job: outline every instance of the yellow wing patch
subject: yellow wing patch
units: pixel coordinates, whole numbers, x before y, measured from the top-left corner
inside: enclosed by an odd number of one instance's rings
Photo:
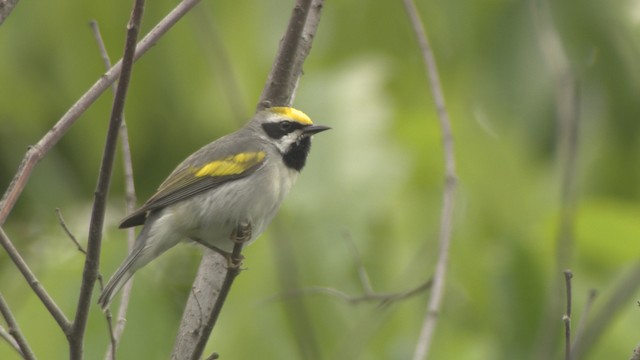
[[[211,176],[223,176],[240,174],[248,169],[264,160],[266,153],[259,151],[261,152],[247,152],[229,156],[223,159],[211,162],[193,170],[196,177]]]
[[[311,120],[308,115],[301,111],[294,108],[288,107],[273,107],[268,110],[274,113],[279,114],[296,121],[302,124],[309,125],[313,124]]]

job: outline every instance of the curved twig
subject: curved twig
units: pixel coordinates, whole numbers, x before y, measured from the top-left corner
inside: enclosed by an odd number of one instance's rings
[[[425,359],[428,355],[441,306],[444,293],[444,286],[449,255],[449,249],[452,236],[454,201],[457,178],[455,167],[455,161],[452,132],[448,112],[446,108],[444,95],[440,81],[434,55],[431,50],[425,30],[413,0],[404,0],[404,4],[422,53],[431,90],[436,106],[441,132],[445,169],[445,187],[443,193],[443,199],[440,222],[439,245],[438,257],[433,277],[432,291],[426,313],[413,358],[415,360]]]

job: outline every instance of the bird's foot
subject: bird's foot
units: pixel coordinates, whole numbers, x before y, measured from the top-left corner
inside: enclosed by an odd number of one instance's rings
[[[242,222],[237,225],[232,232],[230,238],[234,243],[243,243],[247,242],[251,239],[252,235],[252,227],[250,223],[246,222]]]
[[[227,263],[227,268],[239,268],[244,257],[241,253],[239,256],[239,258],[234,260],[233,254],[230,252],[221,249],[197,238],[189,238],[193,241],[200,244],[209,249],[219,254],[225,258]]]

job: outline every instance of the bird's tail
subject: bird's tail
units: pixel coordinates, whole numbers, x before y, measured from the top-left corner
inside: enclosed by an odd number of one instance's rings
[[[134,250],[120,266],[105,286],[98,300],[98,303],[104,311],[105,311],[113,299],[118,292],[133,275],[139,266],[132,268],[133,265],[138,258],[143,248],[142,246]]]

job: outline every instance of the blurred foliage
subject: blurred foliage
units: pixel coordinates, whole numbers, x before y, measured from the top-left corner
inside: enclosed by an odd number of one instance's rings
[[[407,359],[412,353],[426,307],[427,293],[382,308],[373,303],[352,305],[327,295],[283,296],[288,290],[321,285],[356,295],[363,293],[348,238],[355,243],[377,292],[405,291],[429,279],[435,261],[443,175],[439,129],[420,54],[400,1],[328,1],[295,103],[318,123],[333,126],[333,131],[317,136],[309,162],[270,230],[245,251],[247,269],[237,280],[207,349],[229,359],[329,358],[334,359]],[[558,129],[555,76],[545,58],[533,1],[486,0],[478,1],[424,1],[418,2],[433,46],[453,123],[459,179],[455,226],[447,291],[433,348],[434,359],[533,359],[541,334],[548,333],[557,340],[550,352],[560,359],[562,339],[561,313],[554,314],[555,326],[542,325],[548,301],[562,275],[555,261],[562,165],[558,160]],[[640,260],[637,246],[640,233],[640,1],[571,1],[552,3],[551,11],[579,90],[579,136],[575,236],[570,266],[574,273],[574,330],[580,320],[589,288],[600,290],[593,311],[600,309],[620,278]],[[288,19],[293,1],[204,1],[135,65],[126,110],[140,204],[168,174],[189,152],[238,127],[252,113]],[[77,98],[105,72],[87,21],[97,19],[112,58],[121,56],[130,1],[22,1],[0,29],[0,188],[6,189],[28,145],[37,142]],[[69,317],[73,316],[83,260],[59,227],[53,208],[61,208],[70,227],[80,239],[86,238],[89,213],[112,97],[106,93],[91,107],[38,166],[4,228],[38,276]],[[180,246],[138,273],[125,332],[119,358],[167,359],[201,251],[196,246]],[[37,355],[48,358],[66,358],[66,340],[4,253],[0,252],[0,287]],[[587,359],[628,358],[640,339],[640,312],[631,297],[587,353]],[[115,170],[100,269],[108,277],[125,256],[125,234],[115,226],[124,213],[122,171]],[[87,358],[101,358],[109,341],[104,320],[96,305],[91,312],[86,345]],[[164,16],[176,1],[158,1],[147,3],[143,34]],[[0,342],[0,359],[16,359],[15,353]]]

